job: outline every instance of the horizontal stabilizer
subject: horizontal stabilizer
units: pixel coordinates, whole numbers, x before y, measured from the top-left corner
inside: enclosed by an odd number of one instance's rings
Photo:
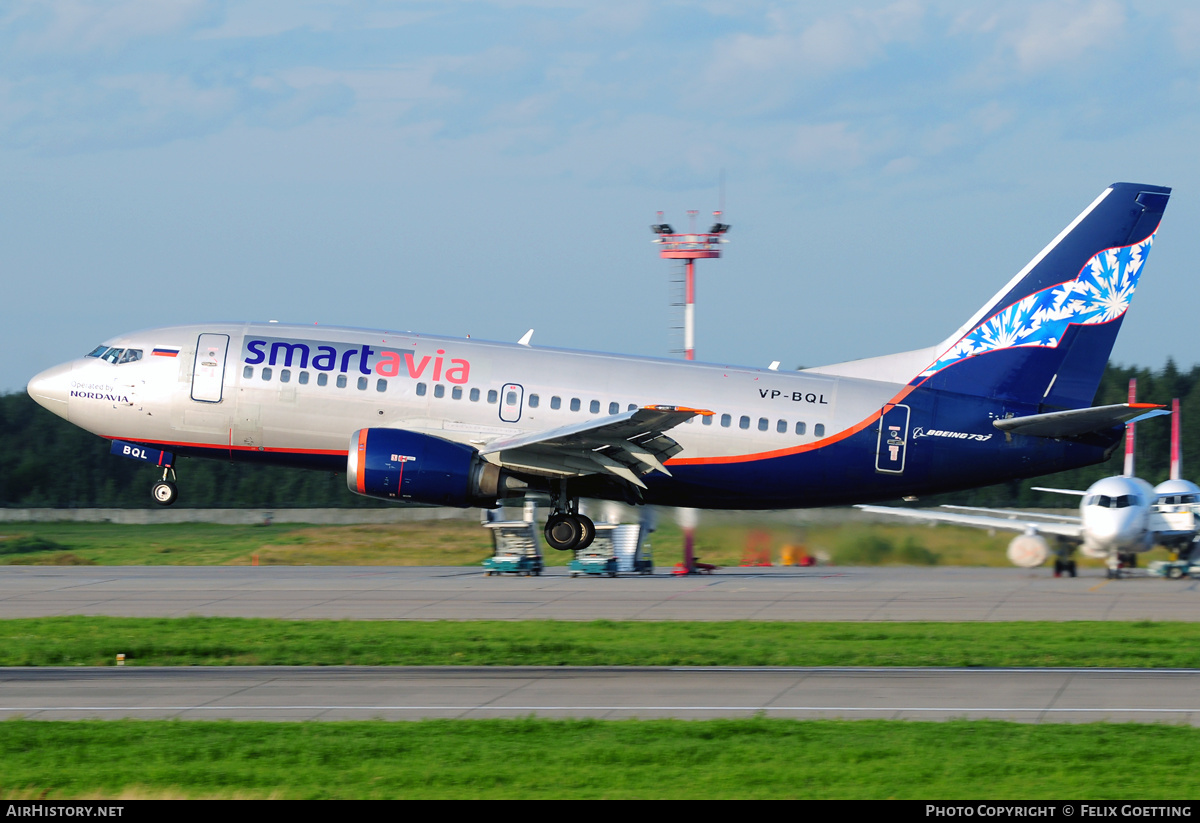
[[[1039,437],[1055,438],[1076,436],[1092,432],[1102,431],[1125,424],[1168,413],[1164,406],[1142,403],[1127,403],[1010,418],[993,421],[993,426],[1004,432]]]

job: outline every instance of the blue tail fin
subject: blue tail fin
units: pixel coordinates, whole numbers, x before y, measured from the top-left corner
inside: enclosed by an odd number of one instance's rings
[[[966,324],[939,347],[937,359],[911,382],[915,385],[1041,406],[1043,410],[1080,408],[1091,405],[1118,332],[1142,272],[1171,190],[1160,186],[1117,183],[1109,187]]]

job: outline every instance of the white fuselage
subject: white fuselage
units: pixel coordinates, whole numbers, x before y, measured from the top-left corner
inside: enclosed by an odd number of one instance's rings
[[[1153,488],[1145,481],[1135,477],[1116,476],[1102,479],[1090,486],[1083,497],[1080,507],[1083,539],[1081,549],[1088,556],[1099,558],[1110,558],[1122,553],[1148,551],[1155,544],[1150,522],[1152,508],[1156,498]]]

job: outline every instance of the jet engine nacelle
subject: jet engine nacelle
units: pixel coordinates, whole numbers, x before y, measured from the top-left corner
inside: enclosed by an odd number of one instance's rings
[[[358,430],[350,438],[347,465],[347,486],[353,492],[366,496],[402,502],[455,507],[492,507],[509,492],[515,492],[526,487],[524,482],[510,476],[498,467],[487,462],[470,446],[437,437],[399,429],[372,428]]]
[[[1025,568],[1031,568],[1038,567],[1045,563],[1050,553],[1050,548],[1046,540],[1041,535],[1028,533],[1019,535],[1010,542],[1007,551],[1008,558],[1014,565]]]

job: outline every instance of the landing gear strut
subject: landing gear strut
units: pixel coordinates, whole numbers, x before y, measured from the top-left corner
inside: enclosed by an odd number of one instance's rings
[[[161,506],[171,506],[178,498],[178,492],[175,473],[173,468],[168,467],[163,470],[163,477],[153,485],[151,491],[154,501]]]
[[[554,511],[547,520],[544,532],[545,539],[548,545],[559,551],[576,550],[584,549],[591,545],[595,537],[596,531],[593,521],[586,516],[578,513],[578,498],[567,498],[564,482],[553,500]]]

